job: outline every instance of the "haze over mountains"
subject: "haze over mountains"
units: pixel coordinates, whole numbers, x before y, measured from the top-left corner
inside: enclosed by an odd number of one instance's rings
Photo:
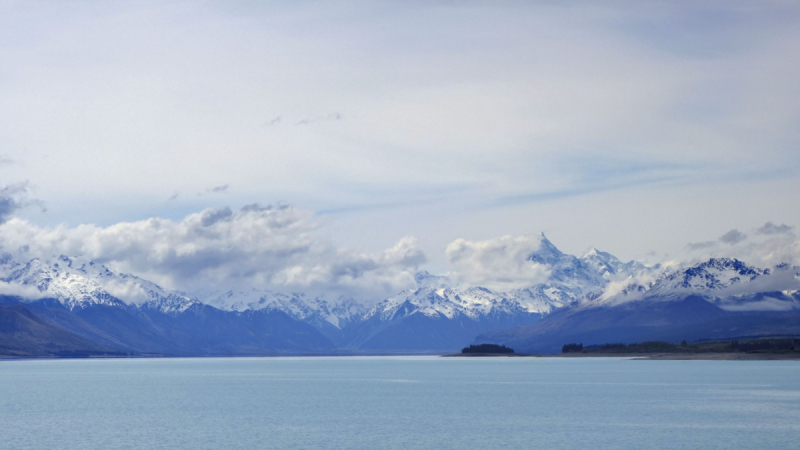
[[[1,310],[3,324],[28,324],[3,327],[2,353],[18,355],[99,354],[244,355],[363,352],[453,351],[476,341],[505,344],[521,352],[555,352],[567,341],[588,344],[656,339],[675,340],[774,334],[800,334],[800,268],[785,263],[769,268],[756,268],[733,258],[714,258],[684,266],[650,266],[634,261],[624,263],[611,254],[594,249],[579,257],[563,253],[542,234],[535,238],[535,250],[525,255],[523,265],[538,269],[537,281],[527,286],[498,290],[420,271],[414,277],[415,286],[387,298],[366,302],[343,296],[290,294],[258,289],[185,292],[167,290],[146,279],[112,270],[93,261],[63,255],[52,260],[33,259],[22,262],[5,253],[0,259],[3,293],[0,302],[8,306]]]

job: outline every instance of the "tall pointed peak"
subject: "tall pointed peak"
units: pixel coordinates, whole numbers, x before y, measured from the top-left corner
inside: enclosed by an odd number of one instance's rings
[[[542,237],[541,244],[539,252],[546,252],[561,255],[563,254],[552,242],[543,235]]]
[[[539,240],[541,244],[541,248],[551,248],[557,250],[557,249],[553,243],[548,239],[544,233],[545,232],[540,232],[539,239]]]
[[[560,260],[564,255],[552,242],[548,240],[544,233],[540,233],[539,238],[540,247],[528,257],[528,260],[544,264],[552,264]]]

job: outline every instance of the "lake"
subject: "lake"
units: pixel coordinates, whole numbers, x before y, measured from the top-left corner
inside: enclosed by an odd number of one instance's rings
[[[796,449],[800,444],[800,361],[637,361],[618,358],[571,358],[295,357],[283,358],[132,359],[80,360],[29,360],[0,362],[0,449],[16,449],[381,449]]]

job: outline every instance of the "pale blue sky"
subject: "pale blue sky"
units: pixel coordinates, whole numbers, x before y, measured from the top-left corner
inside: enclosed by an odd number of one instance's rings
[[[43,202],[16,212],[36,226],[118,223],[160,217],[176,220],[204,209],[280,202],[317,213],[318,232],[336,245],[373,253],[389,247],[405,236],[416,236],[432,270],[447,270],[443,249],[456,238],[488,239],[503,235],[531,235],[543,231],[562,249],[576,254],[595,246],[629,260],[654,252],[676,258],[687,243],[713,240],[731,229],[753,229],[767,222],[800,224],[800,135],[800,5],[793,2],[299,2],[50,2],[0,1],[0,179],[3,185],[28,181],[30,198]]]

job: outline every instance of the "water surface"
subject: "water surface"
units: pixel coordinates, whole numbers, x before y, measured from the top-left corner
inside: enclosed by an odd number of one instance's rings
[[[0,361],[0,419],[3,449],[389,449],[797,449],[800,445],[800,363],[793,361],[636,361],[612,358],[552,359],[515,358],[354,357],[318,358],[238,358],[79,360]]]

